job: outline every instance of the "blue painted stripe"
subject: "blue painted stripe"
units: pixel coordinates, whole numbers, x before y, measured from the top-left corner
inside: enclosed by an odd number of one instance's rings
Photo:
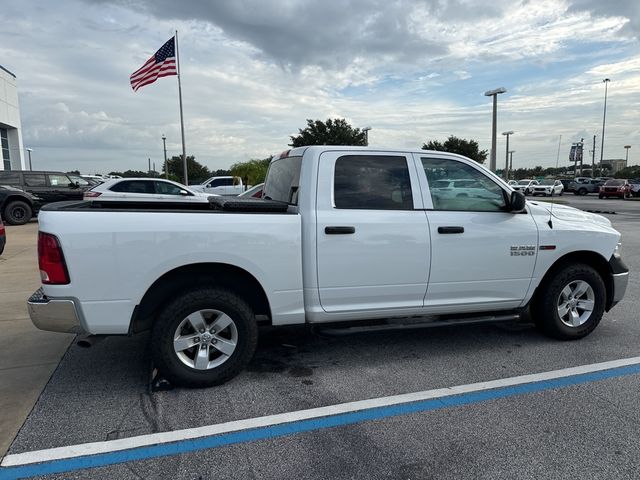
[[[184,453],[273,438],[393,417],[397,416],[480,403],[486,401],[556,389],[640,373],[640,364],[549,380],[545,380],[519,385],[437,398],[410,403],[381,407],[278,425],[269,426],[236,432],[112,452],[51,461],[35,464],[0,468],[0,480],[22,478],[99,467]]]

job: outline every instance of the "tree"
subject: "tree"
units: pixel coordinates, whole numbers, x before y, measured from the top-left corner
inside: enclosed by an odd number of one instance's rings
[[[246,162],[240,162],[232,165],[230,169],[230,175],[241,177],[245,185],[255,185],[264,182],[270,161],[270,157],[265,159],[253,159]]]
[[[459,154],[465,156],[482,164],[487,159],[487,150],[479,150],[479,146],[477,141],[463,139],[452,135],[443,143],[436,140],[423,144],[422,149],[427,150],[444,151]]]
[[[295,147],[310,145],[345,145],[362,146],[366,145],[366,134],[360,128],[354,128],[343,119],[327,119],[325,123],[324,121],[307,119],[307,127],[303,129],[299,129],[299,135],[290,137],[291,141],[290,146]]]
[[[189,180],[193,183],[203,182],[212,176],[211,173],[207,167],[197,162],[194,156],[187,156],[187,164]],[[167,160],[167,166],[168,172],[171,178],[178,178],[181,182],[184,178],[184,174],[183,161],[181,156],[174,156]]]
[[[71,171],[67,171],[68,174],[79,175],[81,175],[79,171],[80,170],[73,170]]]

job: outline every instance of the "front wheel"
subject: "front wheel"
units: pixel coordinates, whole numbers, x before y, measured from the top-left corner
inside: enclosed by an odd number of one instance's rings
[[[220,288],[201,288],[179,296],[163,309],[153,327],[151,341],[153,359],[159,371],[172,383],[188,387],[207,387],[224,383],[237,375],[250,361],[256,348],[258,333],[257,325],[254,314],[248,304],[234,293]]]
[[[585,264],[572,264],[563,267],[556,271],[554,276],[543,286],[533,306],[534,319],[539,328],[546,334],[552,337],[563,340],[573,340],[585,337],[595,329],[603,316],[606,298],[604,282],[596,270]]]

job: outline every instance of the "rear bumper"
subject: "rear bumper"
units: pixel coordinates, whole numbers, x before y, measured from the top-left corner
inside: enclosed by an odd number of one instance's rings
[[[39,329],[48,331],[79,334],[87,332],[82,325],[81,319],[75,301],[71,299],[56,299],[48,298],[40,287],[27,301],[29,314],[33,324]]]

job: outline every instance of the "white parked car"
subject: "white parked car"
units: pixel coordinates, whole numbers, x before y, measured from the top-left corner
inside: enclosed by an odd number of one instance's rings
[[[525,179],[518,181],[517,185],[513,186],[514,190],[520,191],[526,195],[528,195],[532,193],[534,187],[540,183],[536,180]]]
[[[514,187],[518,185],[518,182],[515,180],[509,180],[508,183],[509,186]]]
[[[430,187],[434,195],[443,199],[448,198],[479,197],[491,197],[491,192],[484,188],[481,182],[471,179],[440,179],[430,182]]]
[[[101,184],[84,193],[84,200],[116,201],[121,200],[132,201],[193,202],[208,203],[208,197],[213,195],[194,191],[183,185],[169,180],[154,178],[123,178],[108,180]]]
[[[550,196],[562,195],[564,191],[564,187],[560,180],[543,180],[537,185],[533,187],[532,193],[535,197],[537,195]]]
[[[208,179],[200,185],[194,185],[190,186],[191,190],[207,193],[228,196],[236,196],[244,192],[245,189],[241,177],[225,176],[218,176],[216,177],[212,177]]]

